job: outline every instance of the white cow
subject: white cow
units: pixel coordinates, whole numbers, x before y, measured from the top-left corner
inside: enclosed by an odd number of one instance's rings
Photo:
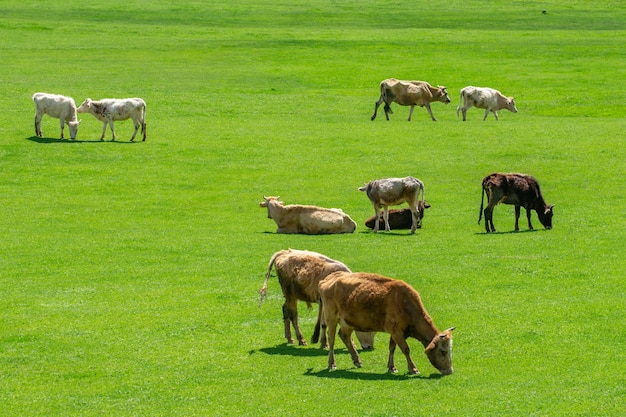
[[[112,133],[112,140],[116,139],[113,121],[118,121],[132,119],[135,129],[130,141],[134,141],[135,137],[140,126],[142,127],[143,141],[146,141],[146,130],[145,115],[146,105],[145,101],[140,98],[114,99],[104,99],[96,101],[88,98],[80,105],[77,111],[81,113],[89,113],[95,116],[99,120],[103,122],[103,131],[100,139],[104,140],[107,124],[110,125]]]
[[[419,212],[425,207],[424,194],[424,184],[418,179],[410,176],[403,178],[392,178],[373,180],[358,189],[365,192],[375,208],[375,219],[374,232],[379,231],[380,211],[380,206],[384,209],[383,216],[386,231],[390,230],[388,206],[393,205],[397,205],[407,202],[412,214],[411,234],[415,233],[416,229],[421,226],[421,221],[424,215]]]
[[[61,131],[60,138],[64,139],[64,127],[66,123],[69,127],[71,139],[75,140],[80,122],[77,118],[77,109],[73,98],[61,95],[51,94],[39,92],[34,94],[32,98],[36,106],[35,125],[35,132],[37,137],[43,137],[41,129],[41,121],[44,114],[60,119],[60,127]]]
[[[484,119],[485,121],[490,111],[492,111],[497,121],[498,117],[497,110],[506,109],[514,113],[517,113],[515,102],[513,97],[507,97],[503,95],[497,90],[490,88],[486,88],[467,86],[460,91],[460,102],[456,110],[457,116],[458,117],[460,111],[462,111],[464,122],[466,119],[466,110],[473,106],[478,108],[485,109]],[[463,103],[463,107],[461,107],[461,102]]]

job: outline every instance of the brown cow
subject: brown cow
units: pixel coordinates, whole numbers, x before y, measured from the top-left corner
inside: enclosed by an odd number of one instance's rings
[[[487,192],[488,200],[488,204],[484,211],[486,232],[496,232],[493,222],[492,217],[494,207],[500,203],[515,205],[515,230],[518,231],[519,227],[518,223],[520,215],[520,208],[524,207],[526,211],[529,230],[533,229],[531,222],[531,210],[535,210],[542,225],[547,229],[552,229],[553,205],[546,204],[540,190],[539,184],[535,178],[529,175],[520,174],[492,173],[484,178],[482,182],[482,189],[481,204],[478,222],[480,224],[481,219],[483,212],[484,196]]]
[[[410,106],[408,121],[410,122],[415,105],[426,108],[432,120],[436,121],[429,103],[438,101],[447,104],[451,101],[448,95],[446,88],[442,86],[434,87],[427,82],[421,81],[412,81],[398,80],[394,78],[390,78],[382,81],[380,84],[380,98],[375,104],[375,111],[370,120],[375,120],[378,108],[384,101],[385,105],[384,108],[386,119],[389,120],[389,114],[393,113],[390,106],[393,101],[403,106]]]
[[[320,298],[318,284],[323,279],[330,273],[338,271],[351,272],[345,264],[315,252],[290,249],[274,253],[270,260],[263,287],[260,291],[261,296],[260,305],[266,296],[268,281],[274,265],[285,299],[283,306],[284,332],[285,337],[290,344],[294,342],[291,332],[291,325],[293,325],[299,345],[307,345],[298,323],[297,300],[305,301],[310,309],[312,303],[319,303]],[[357,336],[363,349],[373,349],[375,333],[364,333],[358,332]],[[320,307],[314,333],[311,341],[316,344],[319,339],[321,308]],[[327,347],[326,333],[322,332],[321,347]]]
[[[390,229],[396,230],[397,229],[410,229],[412,225],[412,214],[410,208],[406,208],[402,209],[390,209],[388,213],[389,215],[389,221]],[[432,207],[424,201],[423,206],[421,200],[419,203],[419,209],[418,228],[421,228],[421,222],[424,216],[424,209]],[[371,216],[364,222],[367,228],[374,229],[376,220],[376,216]],[[382,213],[379,216],[379,226],[386,228],[384,219]]]
[[[394,352],[397,344],[405,355],[409,374],[419,374],[418,370],[410,355],[410,349],[406,340],[410,336],[421,342],[432,365],[445,375],[451,374],[453,370],[451,356],[453,327],[441,333],[434,325],[423,305],[418,292],[404,282],[375,274],[361,273],[334,272],[319,284],[325,322],[328,332],[329,352],[328,363],[329,369],[336,369],[334,350],[337,323],[340,323],[339,335],[350,352],[354,365],[361,368],[361,361],[351,337],[353,330],[366,331],[382,331],[390,333],[388,372],[397,372],[394,362]]]
[[[460,102],[456,110],[457,118],[461,110],[463,117],[463,121],[466,121],[466,113],[468,109],[474,106],[485,110],[483,121],[485,121],[490,111],[494,114],[494,117],[498,120],[498,111],[502,109],[506,109],[514,113],[518,113],[513,97],[507,97],[503,95],[497,90],[490,88],[486,88],[467,86],[460,91]],[[463,105],[461,108],[461,101]]]
[[[263,197],[264,201],[260,203],[261,207],[267,208],[268,212],[268,217],[274,220],[278,226],[277,233],[323,234],[352,233],[355,231],[357,225],[351,218],[340,209],[332,208],[325,208],[308,205],[284,205],[284,202],[278,200],[281,197]]]
[[[407,202],[412,214],[412,220],[411,233],[413,234],[417,228],[421,226],[421,220],[424,216],[420,214],[420,208],[425,206],[424,199],[424,186],[421,181],[413,177],[409,176],[404,178],[393,178],[374,180],[359,188],[359,191],[365,191],[375,210],[375,221],[374,232],[379,231],[379,218],[380,206],[383,206],[383,215],[386,231],[390,230],[388,206],[393,205],[398,205]]]

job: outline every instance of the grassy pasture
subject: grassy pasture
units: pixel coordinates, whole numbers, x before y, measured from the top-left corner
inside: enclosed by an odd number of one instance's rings
[[[95,1],[70,6],[58,0],[45,2],[5,0],[0,6],[0,196],[0,230],[0,415],[364,415],[547,415],[618,416],[626,409],[625,371],[624,192],[626,109],[625,79],[626,7],[618,1],[479,2],[475,1],[377,2],[370,1],[266,2]],[[387,335],[378,334],[375,351],[362,353],[363,369],[353,368],[346,350],[338,344],[337,371],[326,371],[326,352],[314,347],[287,346],[282,338],[281,293],[275,278],[270,284],[268,301],[258,308],[258,293],[271,253],[287,247],[315,250],[345,262],[354,270],[377,272],[412,283],[439,328],[455,326],[454,375],[440,379],[415,340],[410,342],[421,376],[408,377],[403,357],[397,352],[398,375],[385,374]],[[38,90],[69,95],[75,99],[140,96],[147,101],[147,142],[130,144],[131,122],[117,122],[118,142],[100,142],[101,123],[84,114],[76,142],[59,140],[58,120],[43,117],[44,139],[34,137],[32,94]],[[493,216],[499,233],[488,236],[477,222],[482,176],[494,171],[521,171],[537,176],[547,201],[555,204],[554,230],[544,231],[533,214],[536,231],[513,233],[513,207],[499,205]],[[362,221],[374,211],[358,187],[370,179],[408,174],[423,179],[431,207],[415,237],[404,231],[376,234],[366,231]],[[285,202],[341,207],[360,224],[355,234],[334,236],[275,235],[275,225],[257,205],[263,195],[280,195]],[[395,105],[391,121],[370,120],[380,80],[393,76],[447,85],[453,104],[433,103],[434,123],[420,107],[407,124],[408,109]],[[496,88],[516,98],[519,111],[482,122],[482,110],[470,109],[465,124],[455,117],[459,89],[469,84]],[[301,306],[303,332],[309,339],[317,312]]]

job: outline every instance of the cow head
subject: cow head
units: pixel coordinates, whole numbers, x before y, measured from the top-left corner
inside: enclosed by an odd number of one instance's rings
[[[92,99],[88,98],[77,108],[77,112],[82,113],[89,113],[92,106]]]
[[[437,95],[438,100],[446,104],[450,103],[451,101],[448,95],[447,88],[444,86],[438,86],[438,90]]]
[[[433,366],[439,370],[444,375],[448,375],[453,373],[452,358],[452,331],[456,328],[452,327],[441,333],[435,336],[428,346],[426,347],[425,352]]]
[[[268,210],[268,218],[272,218],[270,214],[270,206],[273,205],[278,205],[283,206],[285,202],[279,201],[280,196],[273,196],[265,197],[264,195],[263,199],[265,200],[259,203],[260,207],[269,209]]]
[[[514,113],[517,113],[517,109],[515,104],[514,97],[507,97],[506,108],[510,111]]]
[[[80,123],[80,121],[78,120],[74,120],[72,121],[66,122],[69,128],[70,134],[71,139],[75,140],[77,135],[78,127]]]
[[[546,205],[542,214],[541,210],[537,210],[538,217],[543,226],[548,230],[552,228],[552,224],[553,210],[554,205]]]

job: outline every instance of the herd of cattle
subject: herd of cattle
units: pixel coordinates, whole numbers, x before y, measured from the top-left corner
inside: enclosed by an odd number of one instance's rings
[[[311,342],[329,348],[328,369],[336,369],[334,347],[338,324],[339,336],[347,348],[356,367],[361,367],[362,363],[352,337],[354,331],[363,349],[374,348],[374,336],[376,332],[385,332],[390,334],[387,368],[389,372],[397,372],[394,360],[395,348],[399,346],[406,359],[409,374],[419,374],[418,370],[411,356],[407,338],[413,337],[423,344],[425,353],[432,365],[444,375],[452,374],[452,327],[444,331],[438,329],[425,309],[417,291],[405,282],[372,273],[354,273],[343,263],[316,252],[288,249],[274,253],[270,259],[263,286],[260,291],[262,303],[267,294],[268,281],[274,267],[285,299],[283,306],[284,336],[288,343],[294,343],[291,326],[295,331],[299,345],[306,345],[298,320],[297,301],[305,301],[309,307],[314,303],[319,303],[318,316]],[[382,224],[385,230],[410,228],[412,235],[421,225],[425,210],[431,206],[424,199],[424,183],[411,176],[403,178],[374,179],[358,189],[365,192],[376,213],[364,223],[377,233]],[[546,204],[536,178],[523,174],[493,173],[483,178],[479,224],[484,213],[486,233],[496,232],[492,217],[494,207],[501,203],[515,205],[515,230],[519,230],[519,219],[522,206],[526,211],[529,229],[533,229],[530,213],[535,210],[542,225],[549,230],[552,226],[553,205]],[[330,233],[354,233],[357,223],[340,209],[296,204],[286,205],[276,196],[264,197],[259,206],[267,209],[267,214],[278,226],[277,233],[325,234]],[[384,102],[385,115],[388,121],[392,102],[410,107],[409,122],[416,105],[426,107],[432,121],[436,121],[429,104],[435,101],[450,103],[446,88],[441,86],[436,88],[425,82],[388,79],[380,83],[380,99],[376,102],[372,121],[376,118],[378,107]],[[498,110],[505,109],[517,113],[514,98],[503,96],[498,90],[468,86],[461,90],[457,116],[461,111],[465,122],[467,109],[474,106],[485,110],[484,121],[491,111],[498,121]],[[399,205],[407,202],[409,209],[389,210],[389,206]],[[485,193],[488,200],[484,207]]]
[[[421,342],[432,365],[444,375],[452,374],[452,328],[442,331],[437,329],[424,307],[417,291],[402,281],[371,273],[354,273],[343,263],[315,252],[290,249],[274,253],[270,260],[261,293],[261,303],[266,296],[269,277],[274,267],[285,299],[283,306],[284,335],[288,343],[295,343],[290,329],[293,325],[299,345],[307,344],[298,323],[297,301],[320,304],[312,342],[329,348],[328,367],[335,370],[334,344],[337,332],[350,353],[355,366],[360,367],[361,361],[352,338],[354,331],[363,349],[373,349],[375,332],[390,333],[388,371],[397,372],[394,360],[395,347],[399,346],[406,359],[409,374],[420,373],[411,357],[406,339],[411,336]],[[32,98],[36,106],[35,133],[42,138],[41,121],[44,114],[60,120],[61,138],[64,138],[64,126],[68,125],[71,139],[76,140],[79,123],[76,113],[90,113],[103,123],[102,141],[108,124],[112,133],[112,141],[116,139],[114,121],[132,119],[134,125],[133,142],[140,126],[146,141],[145,101],[139,98],[94,100],[87,98],[78,108],[71,97],[37,92]],[[374,207],[375,214],[364,223],[376,233],[382,225],[386,230],[411,228],[411,235],[421,226],[425,210],[431,206],[424,200],[424,184],[417,177],[375,179],[361,187]],[[552,206],[545,203],[537,181],[530,175],[493,173],[483,179],[479,224],[484,212],[486,232],[495,232],[492,217],[493,208],[500,203],[515,205],[515,230],[519,230],[518,222],[522,206],[526,211],[529,229],[533,228],[531,222],[531,211],[535,209],[541,222],[548,230],[552,225]],[[355,232],[357,223],[340,209],[303,205],[286,205],[276,197],[265,197],[260,204],[278,226],[277,233],[326,234]],[[409,122],[416,105],[426,108],[432,120],[436,121],[429,104],[436,101],[448,104],[450,100],[445,86],[434,87],[424,81],[403,81],[392,78],[380,82],[380,99],[376,102],[372,121],[376,118],[378,107],[384,102],[385,115],[388,121],[392,102],[410,107]],[[514,100],[493,89],[469,86],[460,90],[460,103],[456,110],[457,118],[461,111],[465,122],[467,110],[473,106],[485,110],[484,121],[491,111],[497,120],[500,109],[517,112]],[[399,205],[407,202],[409,209],[389,210],[389,206]],[[483,211],[485,193],[489,200]]]

